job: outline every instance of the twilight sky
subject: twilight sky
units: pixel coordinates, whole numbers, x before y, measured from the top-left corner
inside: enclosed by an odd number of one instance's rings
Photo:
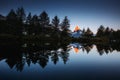
[[[51,20],[56,14],[60,19],[62,21],[64,17],[64,16],[68,16],[68,17],[70,20],[71,28],[69,29],[74,29],[74,28],[77,24],[81,29],[89,27],[93,32],[96,32],[97,28],[101,25],[104,25],[105,27],[110,26],[108,27],[112,28],[116,30],[116,29],[120,29],[120,0],[0,0],[0,14],[5,15],[11,10],[9,9],[17,9],[17,8],[22,6],[25,10],[26,13],[30,12],[34,15],[35,14],[39,15],[44,9],[48,14]]]

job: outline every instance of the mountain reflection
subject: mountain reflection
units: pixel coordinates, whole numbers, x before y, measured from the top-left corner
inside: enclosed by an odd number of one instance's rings
[[[14,67],[15,67],[17,71],[22,71],[24,69],[24,65],[27,64],[29,66],[31,66],[31,64],[38,64],[43,68],[45,68],[47,65],[50,59],[55,65],[59,62],[59,59],[62,59],[64,65],[65,64],[66,64],[69,58],[69,54],[70,54],[69,52],[72,48],[77,53],[80,51],[78,50],[86,51],[88,53],[92,50],[94,45],[96,45],[97,50],[100,56],[101,55],[102,55],[106,53],[107,54],[113,52],[114,50],[119,51],[120,51],[120,45],[116,45],[119,43],[103,44],[96,44],[80,43],[69,43],[71,44],[66,43],[62,44],[64,43],[53,43],[55,44],[49,43],[23,43],[25,44],[21,43],[14,43],[10,44],[0,44],[0,61],[4,60],[5,58],[5,61],[11,69]]]

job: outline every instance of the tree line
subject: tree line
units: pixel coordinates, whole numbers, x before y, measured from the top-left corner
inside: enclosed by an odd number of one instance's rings
[[[41,15],[32,15],[30,12],[27,16],[24,9],[25,8],[20,7],[22,8],[18,8],[16,11],[12,9],[10,11],[7,15],[5,20],[0,20],[0,33],[10,34],[17,35],[27,34],[30,35],[36,35],[40,34],[44,32],[45,33],[50,32],[48,33],[52,32],[50,33],[55,32],[59,32],[61,29],[61,31],[65,31],[69,30],[70,25],[70,21],[66,15],[61,23],[60,24],[60,20],[58,16],[57,15],[55,16],[54,17],[50,23],[50,19],[47,13],[48,12],[43,11],[43,12],[39,14]]]
[[[48,36],[60,37],[61,35],[61,38],[68,37],[69,37],[69,33],[71,32],[69,28],[70,28],[70,21],[66,15],[62,21],[60,21],[60,18],[56,15],[50,22],[50,17],[49,17],[47,12],[45,11],[42,12],[38,15],[33,15],[32,16],[31,11],[27,16],[23,7],[22,7],[15,10],[11,9],[9,13],[8,12],[7,16],[3,17],[4,16],[0,15],[0,34],[6,34],[20,36],[26,35],[30,35],[35,36],[35,35],[44,36],[47,34],[49,35],[46,35],[46,36],[50,37]],[[97,38],[106,38],[113,41],[115,40],[119,41],[120,39],[120,30],[115,31],[114,29],[110,29],[109,27],[105,28],[102,24],[98,29],[96,34],[92,34],[94,33],[89,29],[91,28],[87,28],[87,30],[83,29],[82,32],[82,38],[88,38],[86,39]]]
[[[114,29],[107,27],[102,26],[104,25],[99,25],[101,26],[97,29],[97,33],[95,35],[92,31],[92,30],[89,29],[91,28],[87,28],[87,30],[83,29],[82,32],[83,32],[82,37],[83,38],[87,38],[91,39],[92,38],[97,38],[95,39],[99,38],[97,39],[103,39],[103,40],[107,39],[107,40],[115,42],[113,41],[120,41],[120,30],[118,29],[119,30],[114,30]]]
[[[96,32],[96,37],[100,37],[101,38],[105,37],[111,41],[115,42],[113,41],[119,41],[120,43],[120,30],[119,29],[115,31],[115,30],[111,28],[111,29],[108,27],[105,28],[102,24],[98,29],[97,34]]]

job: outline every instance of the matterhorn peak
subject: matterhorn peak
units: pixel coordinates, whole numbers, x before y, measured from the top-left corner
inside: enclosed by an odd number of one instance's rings
[[[71,37],[77,38],[81,37],[82,33],[82,32],[78,26],[77,25],[72,33],[71,32]]]
[[[74,30],[74,32],[76,32],[80,30],[80,29],[77,25]]]

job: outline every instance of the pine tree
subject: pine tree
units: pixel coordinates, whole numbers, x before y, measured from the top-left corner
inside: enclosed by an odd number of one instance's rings
[[[7,21],[9,21],[13,22],[17,20],[17,16],[14,10],[12,8],[11,10],[8,14],[7,17]]]
[[[60,27],[59,26],[60,21],[58,17],[59,16],[55,16],[53,20],[52,18],[52,25],[56,28]]]
[[[102,25],[98,28],[96,36],[99,37],[100,37],[104,36],[105,30],[104,26]]]
[[[29,24],[30,25],[32,20],[32,16],[31,13],[29,13],[26,20],[26,24]]]
[[[17,17],[19,21],[23,23],[25,21],[26,17],[26,15],[23,7],[19,8],[16,10]]]
[[[93,33],[88,27],[85,33],[85,36],[88,37],[92,37],[93,35]]]
[[[70,27],[70,23],[68,22],[70,22],[67,17],[66,15],[62,23],[61,24],[61,29],[64,30],[68,30]]]
[[[39,25],[39,20],[37,15],[33,15],[32,20],[31,18],[31,23],[36,26],[37,25]]]
[[[110,35],[110,30],[108,26],[105,30],[105,33],[104,33],[106,37],[109,37]]]
[[[39,20],[41,26],[43,27],[47,27],[48,26],[50,21],[48,15],[44,10],[40,15],[39,18],[40,22]]]
[[[9,34],[17,35],[21,35],[22,33],[23,26],[22,28],[21,23],[20,24],[17,16],[17,15],[13,9],[10,9],[12,10],[8,13],[7,17],[7,21],[8,27],[7,25],[7,30]]]

